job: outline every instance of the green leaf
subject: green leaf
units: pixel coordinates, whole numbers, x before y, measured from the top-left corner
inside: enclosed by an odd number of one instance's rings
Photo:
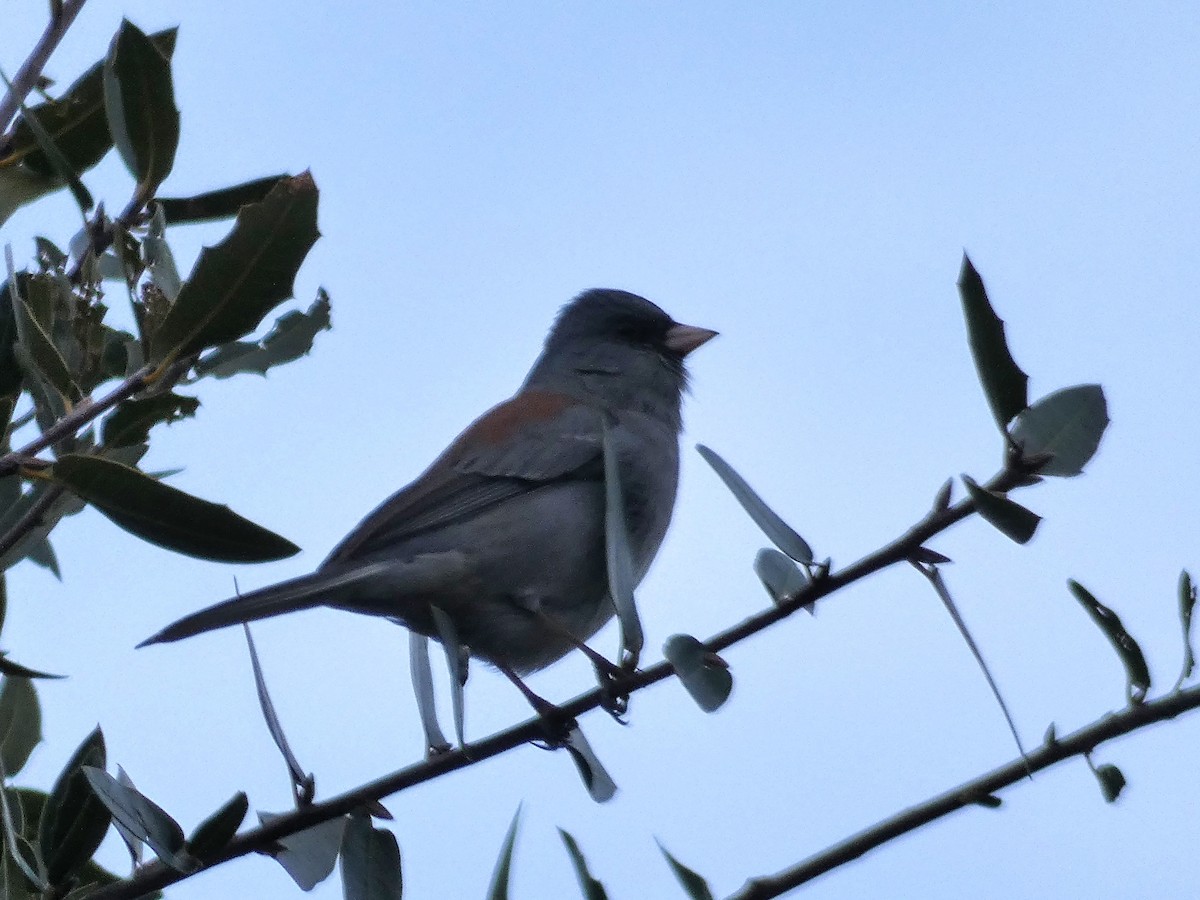
[[[21,390],[23,374],[16,355],[18,339],[17,325],[10,281],[6,280],[0,288],[0,397],[11,398],[14,402]],[[4,217],[0,216],[0,225]]]
[[[577,842],[572,835],[560,827],[559,833],[573,864],[582,892],[586,900],[607,900],[607,894],[602,884],[592,876],[588,868],[587,863]]]
[[[989,301],[981,276],[975,269],[968,256],[964,253],[958,284],[971,351],[979,378],[989,405],[1000,429],[1004,431],[1009,422],[1028,405],[1027,390],[1028,377],[1015,362],[1007,345],[1003,321],[997,316]]]
[[[1151,678],[1146,660],[1139,645],[1126,630],[1117,614],[1102,603],[1084,587],[1073,579],[1068,581],[1069,589],[1110,641],[1125,667],[1127,676],[1127,693],[1131,702],[1138,703],[1143,701],[1151,686]]]
[[[198,399],[169,392],[150,396],[144,399],[132,399],[124,401],[103,421],[101,442],[108,447],[126,446],[146,442],[152,426],[162,423],[171,423],[194,415],[199,406]]]
[[[224,344],[202,357],[195,366],[196,375],[225,378],[244,372],[253,372],[265,376],[269,368],[298,359],[309,352],[318,333],[331,328],[330,305],[327,293],[320,288],[316,301],[305,312],[291,311],[277,319],[272,329],[262,341],[252,342],[241,341]]]
[[[7,552],[0,556],[0,570],[7,569],[24,559],[31,552],[35,552],[40,544],[63,517],[77,513],[86,505],[71,493],[61,492],[38,517],[38,524],[26,531],[23,537]],[[46,493],[60,490],[56,486],[46,483],[39,483],[23,493],[12,503],[0,513],[0,534],[6,533],[37,504],[41,504]]]
[[[18,342],[17,349],[18,358],[27,370],[31,366],[61,395],[76,402],[82,395],[72,376],[70,369],[48,333],[38,321],[29,305],[17,292],[16,279],[9,279],[10,301],[14,312]],[[50,276],[31,276],[29,280],[42,279]]]
[[[987,521],[1011,539],[1020,544],[1027,543],[1033,536],[1042,518],[1006,496],[987,489],[979,485],[967,475],[961,475],[963,482],[980,515]]]
[[[59,884],[86,864],[99,846],[109,826],[110,814],[90,788],[83,770],[85,766],[103,767],[106,763],[106,751],[102,732],[98,726],[82,743],[62,771],[50,792],[39,827],[39,846],[51,883]]]
[[[107,808],[114,820],[119,823],[130,833],[146,843],[165,864],[181,872],[188,872],[195,868],[194,861],[189,860],[184,850],[185,839],[179,824],[160,807],[135,789],[122,783],[101,768],[93,766],[84,766],[83,771],[95,794]]]
[[[59,679],[66,676],[47,673],[24,666],[7,658],[7,654],[0,650],[0,674],[19,679]]]
[[[161,205],[156,203],[147,228],[147,233],[142,245],[144,252],[146,265],[150,272],[152,282],[172,304],[176,301],[182,288],[182,283],[173,254],[165,237],[166,221]]]
[[[169,56],[163,53],[147,35],[127,20],[123,20],[120,28],[112,40],[103,70],[104,103],[110,133],[121,157],[137,181],[140,196],[149,199],[171,170],[179,140],[179,113],[175,105]]]
[[[660,842],[656,841],[661,852],[669,864],[680,884],[692,900],[713,900],[713,895],[705,879],[696,872],[679,861]]]
[[[248,798],[244,792],[238,792],[230,800],[198,826],[186,843],[186,849],[194,858],[208,862],[227,846],[244,820],[248,809]]]
[[[677,634],[670,637],[664,644],[663,653],[692,698],[704,712],[714,712],[726,702],[732,690],[733,680],[727,664],[691,635]]]
[[[617,786],[594,752],[581,729],[577,725],[569,731],[563,746],[570,754],[591,797],[596,803],[604,803],[611,799],[617,791]]]
[[[1114,803],[1118,798],[1127,784],[1126,779],[1121,770],[1113,764],[1103,764],[1097,767],[1093,767],[1093,771],[1100,785],[1106,803]]]
[[[487,896],[489,900],[509,900],[509,890],[515,845],[522,807],[518,806],[508,829],[493,872]]]
[[[768,506],[727,462],[714,451],[699,443],[695,448],[715,471],[753,520],[764,533],[783,553],[800,563],[811,563],[813,559],[812,550],[805,540]]]
[[[31,848],[26,839],[18,833],[18,820],[21,812],[14,799],[10,802],[10,791],[6,783],[6,773],[0,772],[0,818],[3,824],[3,849],[6,859],[11,860],[41,896],[49,892],[50,883],[45,876],[43,867],[35,855],[30,852]]]
[[[605,535],[606,563],[609,592],[615,606],[621,631],[622,663],[631,669],[635,668],[645,641],[634,594],[637,581],[630,543],[623,489],[621,484],[617,452],[614,446],[607,414],[601,413],[604,476],[605,480]]]
[[[337,861],[348,817],[342,816],[319,824],[298,833],[279,838],[276,842],[282,849],[273,856],[303,891],[310,890],[330,875]],[[258,815],[261,823],[267,825],[280,818],[283,814],[263,812]]]
[[[778,605],[793,599],[810,584],[808,574],[787,555],[773,548],[763,548],[757,553],[754,564],[754,570],[762,582],[773,602]]]
[[[0,225],[4,224],[17,210],[39,198],[56,190],[61,184],[52,176],[30,172],[25,166],[15,165],[8,167],[0,167]]]
[[[234,216],[243,206],[262,201],[276,184],[289,176],[282,174],[252,180],[229,187],[182,198],[158,198],[157,202],[161,205],[167,224],[193,223],[218,220]]]
[[[1104,393],[1100,385],[1090,384],[1067,388],[1051,393],[1017,415],[1010,434],[1022,448],[1023,456],[1030,457],[1045,453],[1053,454],[1051,461],[1038,470],[1038,474],[1070,477],[1079,475],[1094,455],[1109,421]]]
[[[286,539],[243,518],[224,506],[205,501],[157,481],[136,469],[107,459],[70,454],[58,458],[51,471],[54,480],[94,506],[118,526],[150,542],[181,553],[205,559],[233,562],[258,562],[286,558],[300,549]]]
[[[212,346],[235,340],[254,330],[269,311],[293,294],[293,278],[318,235],[316,220],[318,192],[309,172],[281,180],[262,202],[241,208],[232,233],[217,246],[204,249],[172,308],[153,337],[150,358],[156,361],[185,357]]]
[[[370,817],[363,812],[351,816],[345,830],[341,846],[341,871],[345,900],[401,900],[403,889],[400,853],[396,838],[390,831],[372,826]]]
[[[1178,596],[1184,648],[1184,660],[1181,673],[1176,685],[1177,689],[1192,673],[1195,665],[1195,658],[1190,636],[1191,623],[1197,596],[1197,590],[1188,572],[1184,569],[1180,574],[1178,586]]]
[[[6,677],[0,683],[0,767],[10,776],[15,775],[23,768],[32,752],[42,739],[40,707],[35,689],[28,678]]]

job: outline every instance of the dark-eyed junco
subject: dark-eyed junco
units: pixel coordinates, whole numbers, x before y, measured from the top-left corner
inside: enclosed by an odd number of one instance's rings
[[[142,643],[170,642],[218,628],[321,605],[390,618],[428,636],[439,635],[429,605],[443,609],[470,653],[510,674],[525,674],[549,665],[593,635],[615,614],[606,570],[602,416],[609,416],[610,437],[616,450],[636,580],[643,578],[668,528],[677,489],[682,394],[687,383],[683,359],[717,332],[677,323],[656,305],[629,292],[595,289],[581,294],[563,308],[520,391],[473,422],[420,477],[388,498],[351,531],[314,573],[244,594],[181,619]]]

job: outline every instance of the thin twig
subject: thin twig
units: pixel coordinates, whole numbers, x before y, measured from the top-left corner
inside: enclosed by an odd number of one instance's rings
[[[0,102],[0,130],[5,129],[11,123],[25,98],[37,83],[49,58],[84,5],[87,0],[64,0],[56,9],[41,38],[11,80],[11,87]]]
[[[772,875],[752,879],[726,900],[763,900],[780,896],[892,840],[960,809],[974,805],[1027,778],[1027,770],[1041,771],[1073,757],[1087,754],[1100,744],[1147,726],[1171,719],[1200,707],[1200,685],[1144,703],[1132,704],[1118,713],[1106,715],[1073,733],[1043,745],[1022,758],[1015,759],[991,771],[899,813],[831,846],[794,866]]]
[[[52,504],[61,497],[65,489],[59,486],[52,486],[33,501],[28,509],[9,530],[0,537],[0,558],[4,557],[27,534],[39,525]]]

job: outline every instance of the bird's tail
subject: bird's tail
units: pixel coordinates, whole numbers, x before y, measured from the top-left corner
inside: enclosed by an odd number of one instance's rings
[[[217,629],[323,605],[335,605],[363,582],[378,576],[385,564],[363,566],[344,572],[317,572],[291,579],[226,600],[182,618],[140,643],[138,647],[159,643],[172,642]]]

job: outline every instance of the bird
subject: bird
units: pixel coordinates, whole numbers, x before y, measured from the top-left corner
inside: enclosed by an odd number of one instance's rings
[[[430,638],[441,639],[434,607],[442,611],[470,656],[492,665],[523,687],[520,677],[545,668],[585,643],[616,614],[607,576],[603,431],[606,420],[619,471],[635,586],[645,575],[668,529],[677,493],[682,398],[689,384],[684,359],[718,332],[680,323],[643,296],[615,289],[591,289],[575,297],[558,312],[539,355],[518,391],[471,423],[421,475],[383,501],[340,542],[314,572],[245,593],[181,618],[137,645],[168,643],[233,625],[320,606],[387,618]]]

